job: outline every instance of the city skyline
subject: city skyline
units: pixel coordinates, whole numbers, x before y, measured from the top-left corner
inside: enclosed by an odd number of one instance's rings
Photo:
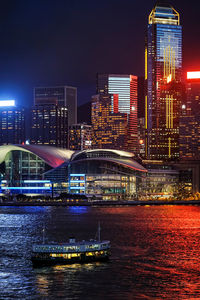
[[[99,1],[39,0],[9,0],[1,3],[0,94],[0,225],[1,229],[0,250],[0,299],[120,299],[200,299],[199,265],[200,261],[200,58],[200,20],[199,15],[200,3],[181,0],[168,1],[162,0],[103,0]]]
[[[32,102],[33,89],[35,86],[58,85],[66,84],[78,87],[78,104],[86,103],[95,92],[95,76],[97,72],[110,73],[144,75],[144,41],[147,18],[156,1],[145,1],[138,3],[117,1],[114,6],[112,0],[108,3],[101,1],[101,6],[90,1],[81,2],[68,6],[65,0],[58,4],[53,1],[48,1],[48,5],[45,3],[21,1],[18,5],[11,5],[13,2],[3,3],[1,24],[2,30],[2,47],[0,51],[2,72],[0,88],[0,98],[15,98],[18,104],[31,106]],[[195,36],[198,36],[198,3],[192,4],[179,1],[169,1],[180,13],[183,26],[183,75],[188,70],[195,70],[199,65],[198,51],[199,43]],[[66,13],[67,18],[61,18]],[[102,17],[99,22],[97,16]],[[84,10],[83,16],[79,13]]]

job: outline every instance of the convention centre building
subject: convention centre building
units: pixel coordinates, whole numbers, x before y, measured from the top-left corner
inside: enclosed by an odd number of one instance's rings
[[[108,149],[101,149],[77,151],[73,151],[49,146],[31,145],[2,145],[0,148],[0,166],[1,194],[4,195],[8,194],[13,195],[19,194],[34,195],[49,195],[53,196],[62,193],[94,195],[103,199],[116,199],[136,196],[141,187],[141,183],[146,176],[147,170],[141,164],[136,161],[133,153],[123,151]]]

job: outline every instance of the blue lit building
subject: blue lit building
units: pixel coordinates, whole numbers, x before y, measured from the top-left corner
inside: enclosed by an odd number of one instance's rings
[[[23,107],[16,106],[14,100],[0,100],[0,145],[13,144],[20,144],[24,142],[25,142],[25,111]]]
[[[13,194],[42,195],[52,195],[52,184],[56,180],[52,181],[43,178],[44,173],[59,166],[68,161],[73,153],[73,151],[47,146],[28,145],[4,145],[0,147],[0,189],[2,194],[7,194],[11,195]],[[58,185],[66,191],[68,187],[67,180],[67,175],[66,173],[63,180],[62,176],[62,184]],[[58,180],[58,177],[55,178]]]
[[[173,7],[158,4],[154,7],[149,16],[148,25],[148,31],[145,52],[145,78],[147,82],[147,92],[145,102],[145,126],[147,131],[146,140],[146,155],[151,159],[162,159],[166,160],[171,159],[177,159],[179,155],[179,120],[181,101],[181,94],[182,90],[181,85],[182,57],[182,28],[180,24],[180,17],[178,12]]]

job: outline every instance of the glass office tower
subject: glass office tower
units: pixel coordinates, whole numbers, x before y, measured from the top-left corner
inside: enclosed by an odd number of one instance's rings
[[[182,105],[182,113],[180,119],[180,156],[181,160],[200,160],[200,102],[200,71],[198,72],[187,72],[186,90],[186,94],[185,101]]]
[[[55,104],[62,107],[67,107],[68,111],[68,126],[72,125],[77,123],[77,88],[69,86],[53,86],[49,87],[36,87],[34,90],[34,105],[44,105]]]
[[[25,142],[25,110],[23,107],[15,106],[15,104],[14,100],[9,100],[11,101],[0,101],[0,145],[13,144],[21,144]]]
[[[67,108],[52,104],[47,105],[37,105],[31,108],[31,144],[40,145],[49,145],[58,147],[63,148],[68,148],[68,112]]]
[[[179,14],[173,7],[169,6],[156,5],[151,12],[149,17],[148,31],[145,52],[145,78],[147,82],[147,92],[145,102],[145,126],[147,130],[146,141],[146,155],[151,159],[176,159],[179,155],[179,122],[181,94],[182,90],[181,85],[182,57],[182,28],[180,25],[180,19]]]

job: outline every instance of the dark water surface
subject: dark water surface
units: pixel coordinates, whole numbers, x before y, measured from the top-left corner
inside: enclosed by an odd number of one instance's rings
[[[200,299],[200,207],[194,206],[139,206],[137,207],[65,207],[0,207],[0,299]],[[69,236],[74,235],[78,240],[94,238],[98,221],[102,224],[102,238],[111,240],[112,252],[110,263],[93,263],[82,265],[77,264],[65,266],[57,266],[33,269],[30,259],[32,243],[41,242],[43,222],[46,227],[46,239],[50,241],[66,242]]]

